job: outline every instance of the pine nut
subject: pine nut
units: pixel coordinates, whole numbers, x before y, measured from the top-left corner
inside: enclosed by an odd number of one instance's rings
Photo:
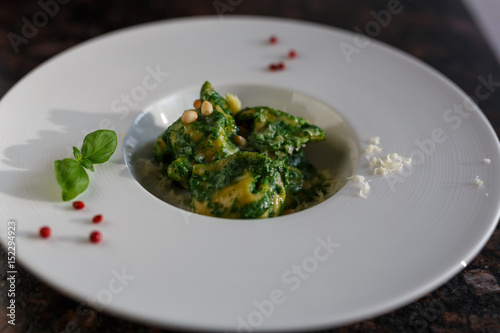
[[[201,112],[203,116],[208,116],[213,113],[213,108],[212,104],[208,101],[204,101],[201,106]]]
[[[246,146],[248,142],[247,141],[243,136],[238,135],[236,136],[235,137],[235,142],[238,146],[243,147],[245,147]]]
[[[181,119],[183,123],[188,124],[193,122],[197,119],[198,115],[196,111],[192,110],[187,110],[182,114]]]
[[[194,108],[196,109],[200,109],[202,105],[202,103],[201,99],[196,99],[193,104]]]

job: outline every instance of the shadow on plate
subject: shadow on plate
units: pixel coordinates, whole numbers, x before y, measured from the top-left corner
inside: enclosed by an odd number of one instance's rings
[[[57,131],[43,130],[38,132],[22,144],[7,147],[3,152],[4,157],[1,162],[17,170],[0,171],[0,191],[9,195],[28,200],[55,202],[61,201],[61,191],[56,178],[53,164],[55,159],[73,158],[72,147],[76,146],[80,147],[86,134],[98,129],[111,129],[117,132],[120,147],[120,133],[125,133],[131,123],[141,113],[137,111],[131,111],[126,114],[120,114],[108,112],[92,114],[82,111],[57,109],[49,111],[48,120],[61,128]],[[121,153],[118,147],[110,162],[115,163],[120,163],[124,165]]]

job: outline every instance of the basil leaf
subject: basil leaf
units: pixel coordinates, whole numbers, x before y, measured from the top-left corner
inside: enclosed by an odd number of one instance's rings
[[[62,160],[56,160],[54,163],[55,171],[58,182],[63,191],[62,194],[62,198],[64,201],[68,201],[74,198],[81,193],[87,189],[89,182],[89,178],[84,168],[75,160],[70,158],[67,158]]]
[[[82,158],[82,154],[78,148],[74,147],[73,148],[73,154],[76,160],[76,161],[80,161]]]
[[[83,159],[79,161],[77,160],[82,166],[91,171],[94,172],[94,168],[92,162],[91,164],[90,160],[83,158],[85,159]]]
[[[99,164],[108,161],[114,152],[116,148],[117,144],[117,137],[115,132],[110,130],[97,130],[87,135],[84,139],[82,146],[81,151],[83,158],[89,160],[93,164]]]

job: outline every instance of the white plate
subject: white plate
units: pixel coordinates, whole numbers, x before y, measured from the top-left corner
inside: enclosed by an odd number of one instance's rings
[[[69,296],[118,315],[149,323],[198,329],[287,330],[318,328],[342,324],[374,316],[406,304],[447,281],[473,259],[491,235],[499,217],[500,187],[498,139],[482,113],[466,99],[466,95],[446,78],[410,56],[374,41],[352,54],[348,63],[340,45],[354,45],[353,34],[314,24],[267,18],[201,18],[166,21],[127,29],[86,42],[46,62],[18,83],[0,102],[0,198],[3,244],[9,218],[17,221],[18,260],[34,274]],[[348,183],[340,192],[315,207],[293,215],[257,221],[241,221],[211,218],[188,213],[152,197],[130,174],[125,163],[124,139],[134,137],[134,122],[143,109],[161,131],[163,116],[178,114],[187,108],[204,80],[210,80],[215,88],[238,89],[244,104],[248,87],[271,87],[272,94],[280,89],[310,98],[341,115],[353,131],[346,140],[360,140],[352,146],[357,174],[369,175],[363,151],[370,136],[380,136],[384,152],[413,157],[413,167],[394,178],[369,176],[372,188],[367,199],[358,198],[355,184]],[[96,167],[89,189],[79,198],[88,205],[81,211],[73,210],[70,203],[61,202],[52,161],[71,156],[71,145],[79,146],[86,132],[111,127],[120,135],[119,146],[111,162]],[[286,61],[287,70],[273,73],[265,70],[270,63],[282,61],[291,47],[299,52],[297,59]],[[320,126],[331,126],[324,114],[316,114],[313,101],[301,110]],[[101,230],[104,238],[101,244],[90,244],[86,238],[93,229]],[[50,225],[54,235],[46,241],[35,236],[42,225]],[[103,214],[105,221],[97,226],[89,222],[94,214]],[[280,38],[277,46],[265,43],[272,33]],[[477,174],[485,183],[479,188],[473,181]],[[454,105],[463,107],[462,113],[453,112]],[[490,165],[482,163],[484,158],[492,159]],[[297,105],[291,100],[275,101]]]

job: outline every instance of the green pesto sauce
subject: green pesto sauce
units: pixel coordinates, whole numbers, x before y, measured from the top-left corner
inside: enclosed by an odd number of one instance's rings
[[[253,152],[240,152],[208,165],[195,165],[193,169],[193,173],[190,179],[190,188],[193,199],[204,203],[210,210],[211,215],[216,216],[233,216],[241,218],[258,218],[271,208],[273,204],[273,199],[275,195],[280,196],[284,194],[285,189],[282,183],[282,172],[286,172],[279,163],[261,154]],[[252,178],[247,188],[237,188],[255,195],[260,199],[249,203],[242,204],[237,196],[230,206],[220,204],[212,200],[223,190],[229,186],[234,185],[246,175]],[[274,212],[268,212],[270,217],[275,215]],[[281,212],[283,207],[277,208]]]
[[[212,88],[211,84],[207,81],[203,84],[203,85],[200,92],[200,99],[203,101],[209,101],[214,107],[214,109],[216,105],[219,106],[224,113],[232,117],[232,113],[226,100],[218,93]]]
[[[262,106],[243,109],[234,116],[229,108],[227,101],[214,90],[209,82],[204,82],[200,92],[200,99],[211,103],[215,109],[211,115],[204,117],[198,109],[198,119],[189,124],[184,124],[180,118],[164,131],[153,146],[153,155],[156,161],[162,163],[166,175],[191,191],[191,208],[193,212],[219,217],[240,218],[244,219],[277,216],[285,209],[292,209],[304,202],[311,201],[320,192],[326,193],[324,180],[306,158],[303,147],[308,143],[325,140],[325,132],[302,118],[294,116],[282,111]],[[235,136],[246,132],[247,145],[239,148],[235,143]]]
[[[189,189],[189,180],[191,176],[193,166],[189,159],[183,156],[175,160],[167,166],[167,176],[172,179],[178,181],[184,188]]]
[[[235,117],[237,123],[248,126],[251,133],[248,137],[249,146],[259,152],[277,151],[281,151],[290,153],[303,147],[306,143],[325,140],[325,132],[316,126],[311,124],[305,119],[291,115],[282,111],[266,107],[253,107],[241,110]]]
[[[177,181],[186,188],[189,189],[189,182],[190,170],[194,164],[205,163],[211,163],[231,155],[239,151],[238,147],[234,144],[234,137],[238,131],[233,117],[221,111],[219,107],[216,108],[210,116],[206,117],[201,114],[200,110],[197,110],[198,116],[197,120],[188,124],[184,124],[180,118],[171,125],[156,142],[153,149],[154,156],[156,161],[169,163],[167,162],[173,160],[172,165],[167,167],[167,175],[171,178]]]

